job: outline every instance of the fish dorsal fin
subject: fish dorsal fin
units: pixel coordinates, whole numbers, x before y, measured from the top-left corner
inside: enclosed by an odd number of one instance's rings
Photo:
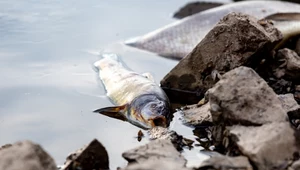
[[[151,73],[147,72],[145,73],[144,73],[141,75],[153,82],[155,82],[154,78]]]
[[[275,21],[300,21],[300,11],[299,13],[295,12],[297,13],[293,12],[293,13],[286,12],[288,13],[277,13],[266,16],[265,19],[267,19]]]
[[[196,13],[197,13],[213,8],[223,5],[223,3],[209,2],[191,2],[180,8],[173,16],[173,18],[180,19],[181,19],[185,17],[190,16]]]
[[[127,104],[124,105],[112,107],[107,107],[98,109],[93,111],[93,112],[102,114],[103,115],[113,118],[125,121],[127,121],[127,119],[124,113],[125,113],[125,112],[127,108]]]

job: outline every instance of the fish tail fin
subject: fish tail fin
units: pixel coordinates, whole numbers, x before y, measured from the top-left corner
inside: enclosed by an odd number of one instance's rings
[[[93,112],[97,113],[113,118],[125,121],[127,121],[127,119],[124,113],[125,113],[127,109],[127,105],[126,104],[124,105],[112,107],[107,107],[98,109],[93,111]]]
[[[276,45],[275,50],[281,48],[287,41],[290,38],[300,34],[300,12],[290,12],[285,13],[278,13],[272,14],[264,18],[268,20],[274,21],[276,29],[277,28],[281,32],[283,36],[283,40],[281,40],[281,42]]]

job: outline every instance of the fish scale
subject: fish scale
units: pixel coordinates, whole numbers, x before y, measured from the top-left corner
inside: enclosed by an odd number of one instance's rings
[[[145,50],[155,53],[166,58],[181,59],[193,50],[193,49],[205,36],[224,16],[231,12],[238,12],[246,14],[251,15],[259,19],[261,19],[273,14],[278,13],[296,12],[300,13],[300,5],[295,3],[286,2],[278,1],[247,1],[243,2],[238,2],[224,5],[210,9],[204,11],[187,17],[151,32],[139,37],[125,41],[126,45]]]

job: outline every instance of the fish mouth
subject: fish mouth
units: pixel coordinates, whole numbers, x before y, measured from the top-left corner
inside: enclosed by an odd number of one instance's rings
[[[167,122],[165,117],[161,116],[158,116],[160,117],[157,117],[150,119],[149,120],[152,127],[158,126],[165,127],[167,126]]]

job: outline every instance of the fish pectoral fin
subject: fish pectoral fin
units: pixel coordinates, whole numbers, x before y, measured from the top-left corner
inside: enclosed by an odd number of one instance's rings
[[[144,73],[141,75],[148,79],[152,81],[153,82],[155,82],[154,78],[151,73],[147,72],[145,73]]]
[[[267,19],[277,21],[300,21],[300,11],[299,13],[297,12],[288,12],[284,13],[277,13],[266,16],[264,19]]]
[[[127,121],[127,119],[125,115],[124,114],[125,111],[127,107],[126,103],[125,105],[118,106],[114,107],[110,107],[102,108],[95,110],[93,112],[102,114],[103,115],[113,118],[125,121]]]

